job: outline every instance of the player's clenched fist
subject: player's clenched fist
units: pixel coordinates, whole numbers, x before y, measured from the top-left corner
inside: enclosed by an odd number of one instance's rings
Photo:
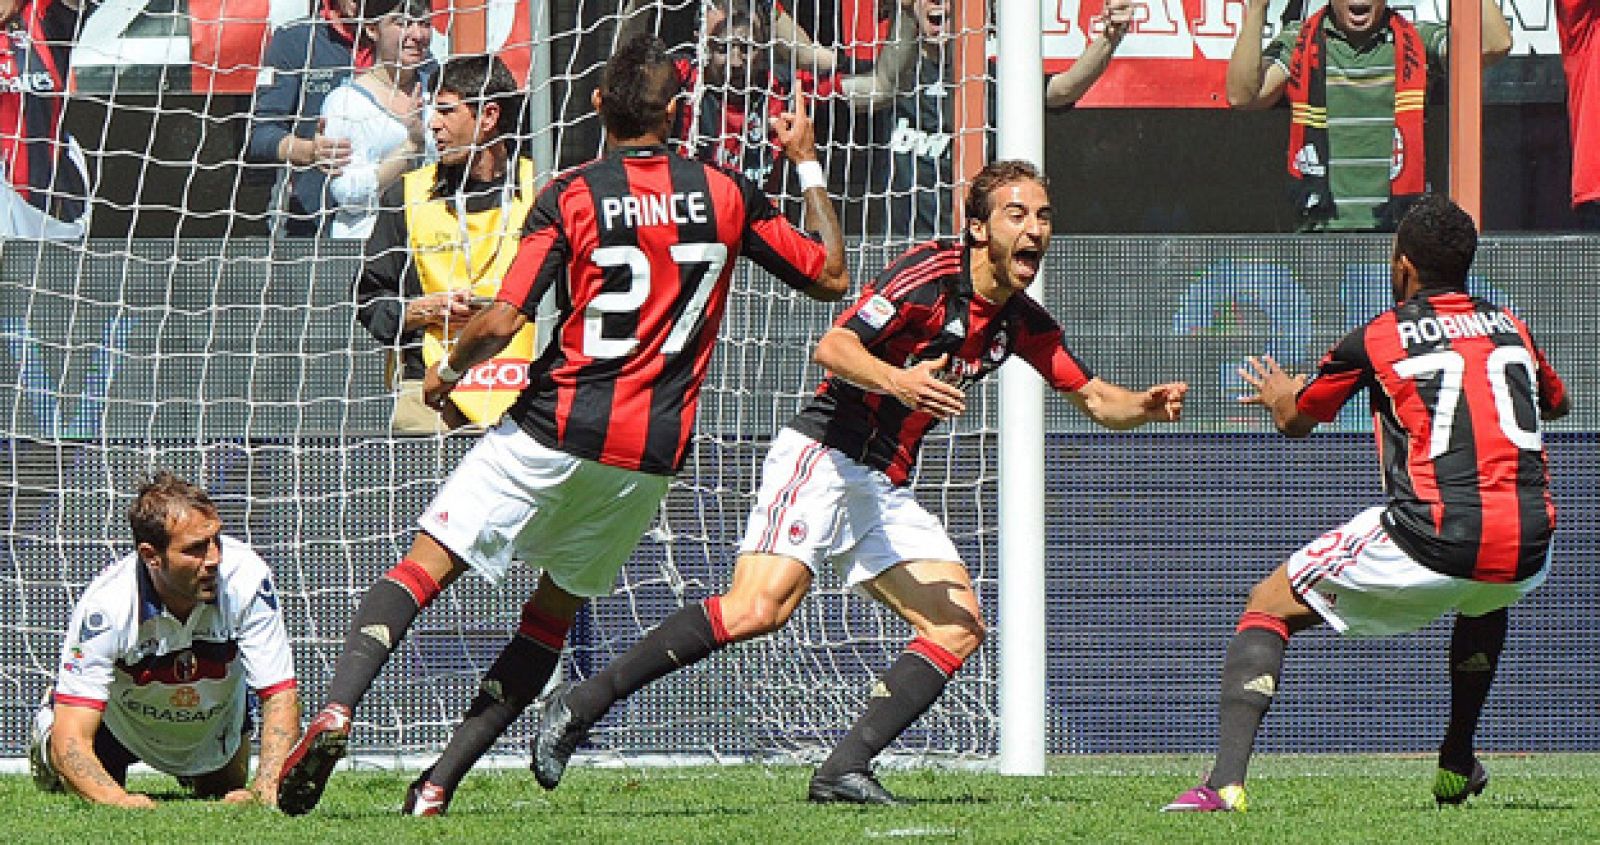
[[[1188,387],[1186,383],[1177,382],[1157,385],[1147,388],[1143,397],[1146,420],[1153,422],[1176,422],[1181,418],[1182,410]]]

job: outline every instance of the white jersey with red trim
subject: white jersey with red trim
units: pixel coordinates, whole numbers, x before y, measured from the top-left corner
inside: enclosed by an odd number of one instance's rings
[[[220,770],[238,750],[245,707],[245,684],[265,697],[295,686],[292,656],[270,569],[248,545],[225,535],[221,540],[217,601],[197,606],[186,621],[180,621],[164,607],[138,554],[129,554],[100,573],[89,585],[73,611],[58,670],[54,702],[103,710],[104,724],[118,741],[153,768],[174,775],[199,775]]]

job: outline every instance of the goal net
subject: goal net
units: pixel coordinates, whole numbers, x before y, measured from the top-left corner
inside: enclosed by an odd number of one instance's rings
[[[69,610],[92,576],[131,547],[124,515],[139,474],[165,466],[204,484],[220,504],[227,532],[253,544],[275,568],[305,699],[320,704],[345,631],[363,591],[406,552],[421,510],[473,438],[392,435],[388,352],[355,319],[362,241],[293,235],[282,166],[246,153],[266,119],[251,92],[285,72],[267,68],[269,35],[323,8],[306,0],[134,0],[96,5],[72,27],[72,86],[23,78],[84,152],[88,237],[52,231],[0,238],[0,757],[22,757],[30,715],[54,677]],[[1064,401],[1046,400],[1047,739],[1050,752],[1209,751],[1220,657],[1248,587],[1292,550],[1380,497],[1368,423],[1353,407],[1308,444],[1288,442],[1234,402],[1238,360],[1264,351],[1301,372],[1345,329],[1385,306],[1389,244],[1383,236],[1067,237],[1058,233],[1041,283],[1076,352],[1111,381],[1136,386],[1184,377],[1193,385],[1184,423],[1151,434],[1094,431]],[[915,215],[950,228],[964,166],[986,150],[982,13],[969,3],[917,3],[938,38],[918,48],[909,85],[883,102],[854,102],[837,77],[872,77],[895,35],[892,0],[785,0],[765,37],[736,36],[790,84],[812,87],[831,189],[849,227],[857,289],[921,234]],[[592,602],[574,627],[562,672],[579,678],[597,670],[671,612],[725,589],[767,443],[818,383],[810,349],[838,310],[797,298],[747,266],[739,270],[704,395],[693,456],[609,597]],[[638,694],[602,723],[586,752],[610,758],[816,758],[862,710],[874,680],[912,636],[906,625],[824,574],[784,632],[727,650]],[[1600,411],[1585,402],[1547,434],[1561,525],[1550,582],[1519,608],[1479,746],[1492,750],[1600,749],[1592,708],[1598,629],[1586,623],[1596,588]],[[1445,713],[1445,622],[1414,638],[1354,645],[1316,634],[1298,639],[1263,750],[1433,750]],[[528,86],[525,140],[542,177],[595,156],[602,136],[588,99],[628,5],[620,1],[435,3],[433,55],[495,49]],[[496,589],[465,577],[422,616],[357,714],[356,754],[408,762],[437,753],[515,623],[538,574],[522,566]],[[1600,240],[1489,236],[1480,250],[1474,284],[1527,317],[1578,398],[1600,392],[1593,268],[1600,265]],[[999,407],[992,381],[970,391],[967,413],[929,438],[915,485],[920,500],[945,523],[971,569],[987,618],[996,625]],[[892,751],[922,761],[996,753],[998,729],[994,636]],[[704,119],[719,102],[764,115],[762,90],[698,80],[689,140],[697,154],[736,140],[732,125]],[[718,48],[698,0],[642,4],[645,22],[694,62]],[[71,218],[72,181],[45,179],[35,209]],[[792,181],[780,165],[772,183],[787,211],[797,210]],[[526,753],[526,718],[498,746],[508,756]],[[332,88],[337,71],[300,69],[307,90]],[[25,88],[0,66],[1,98]],[[28,127],[0,124],[7,145]]]
[[[306,173],[262,158],[251,137],[275,118],[251,92],[298,73],[301,101],[324,93],[350,72],[314,62],[295,70],[272,66],[272,40],[339,3],[194,0],[100,5],[75,24],[69,91],[41,92],[64,112],[62,132],[86,151],[87,237],[0,238],[0,756],[21,756],[31,712],[52,683],[68,614],[87,583],[106,564],[132,550],[125,516],[138,476],[168,467],[205,485],[221,507],[225,531],[254,545],[275,569],[304,697],[321,702],[346,629],[362,593],[406,552],[418,514],[473,439],[468,436],[397,436],[389,432],[388,352],[356,322],[353,293],[363,242],[295,231],[295,176]],[[542,178],[596,155],[601,131],[587,101],[626,12],[702,67],[729,44],[746,48],[779,84],[814,95],[818,136],[850,232],[854,279],[867,280],[910,240],[927,234],[901,215],[923,200],[948,232],[953,184],[947,163],[952,138],[938,105],[956,81],[938,76],[956,42],[943,38],[922,60],[920,89],[882,93],[873,102],[844,102],[829,80],[867,76],[894,22],[870,2],[436,3],[430,51],[438,61],[476,45],[495,51],[529,84],[524,138]],[[749,266],[739,272],[707,385],[692,459],[617,582],[616,594],[593,602],[576,623],[562,672],[583,677],[620,653],[650,627],[684,605],[725,589],[767,443],[817,385],[821,372],[808,361],[837,308],[804,301]],[[821,578],[789,628],[653,685],[618,710],[595,733],[592,750],[620,755],[810,757],[830,746],[862,710],[873,678],[893,661],[912,633],[870,601],[846,593],[831,573]],[[469,576],[450,589],[416,624],[356,716],[355,752],[363,757],[411,757],[439,750],[505,640],[538,574],[523,566],[496,589]],[[919,483],[923,501],[944,517],[987,602],[993,600],[995,498],[991,387],[975,391],[974,412],[930,438]],[[771,93],[765,76],[746,84],[699,75],[684,151],[705,156],[724,149],[765,178],[789,211],[799,208],[793,182],[763,131],[718,121],[721,109],[764,125]],[[989,650],[976,654],[941,701],[897,746],[902,753],[988,754],[995,748],[994,683]],[[499,748],[524,753],[528,720],[517,723]]]

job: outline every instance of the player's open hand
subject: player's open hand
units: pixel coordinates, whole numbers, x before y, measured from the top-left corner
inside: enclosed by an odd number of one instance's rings
[[[803,92],[796,90],[792,102],[792,110],[786,111],[771,119],[771,126],[782,149],[791,162],[798,164],[804,161],[813,161],[817,159],[814,124],[809,113],[809,97]]]
[[[949,356],[945,354],[935,359],[922,361],[900,371],[890,379],[890,393],[904,405],[942,420],[959,415],[964,411],[964,391],[940,378],[940,373],[947,363]]]
[[[1175,422],[1181,419],[1183,406],[1188,389],[1188,384],[1183,382],[1174,382],[1151,386],[1144,391],[1142,402],[1146,419],[1151,422]]]
[[[1243,404],[1263,405],[1271,409],[1286,400],[1293,401],[1308,380],[1305,374],[1290,375],[1270,356],[1265,355],[1260,358],[1251,357],[1246,359],[1246,365],[1236,370],[1240,377],[1254,389],[1255,393],[1238,397],[1238,401]]]

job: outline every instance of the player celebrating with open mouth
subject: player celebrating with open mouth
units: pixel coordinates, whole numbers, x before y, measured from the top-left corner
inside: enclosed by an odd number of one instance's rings
[[[965,388],[1018,354],[1099,425],[1116,430],[1178,419],[1188,385],[1173,382],[1134,392],[1096,377],[1065,346],[1059,324],[1024,291],[1038,276],[1051,234],[1052,212],[1044,179],[1030,163],[1000,160],[985,167],[974,179],[967,200],[965,242],[933,241],[913,248],[894,262],[822,338],[813,357],[831,372],[812,399],[772,442],[728,592],[678,610],[613,663],[579,685],[560,688],[545,702],[535,740],[533,768],[542,786],[555,788],[576,748],[611,707],[655,679],[700,660],[727,645],[775,631],[785,625],[824,563],[835,565],[851,587],[885,604],[912,625],[916,637],[874,687],[865,712],[810,780],[811,801],[887,804],[897,800],[873,776],[869,762],[938,699],[952,675],[981,644],[986,631],[969,573],[943,525],[917,502],[909,484],[922,439],[937,422],[963,413]]]

